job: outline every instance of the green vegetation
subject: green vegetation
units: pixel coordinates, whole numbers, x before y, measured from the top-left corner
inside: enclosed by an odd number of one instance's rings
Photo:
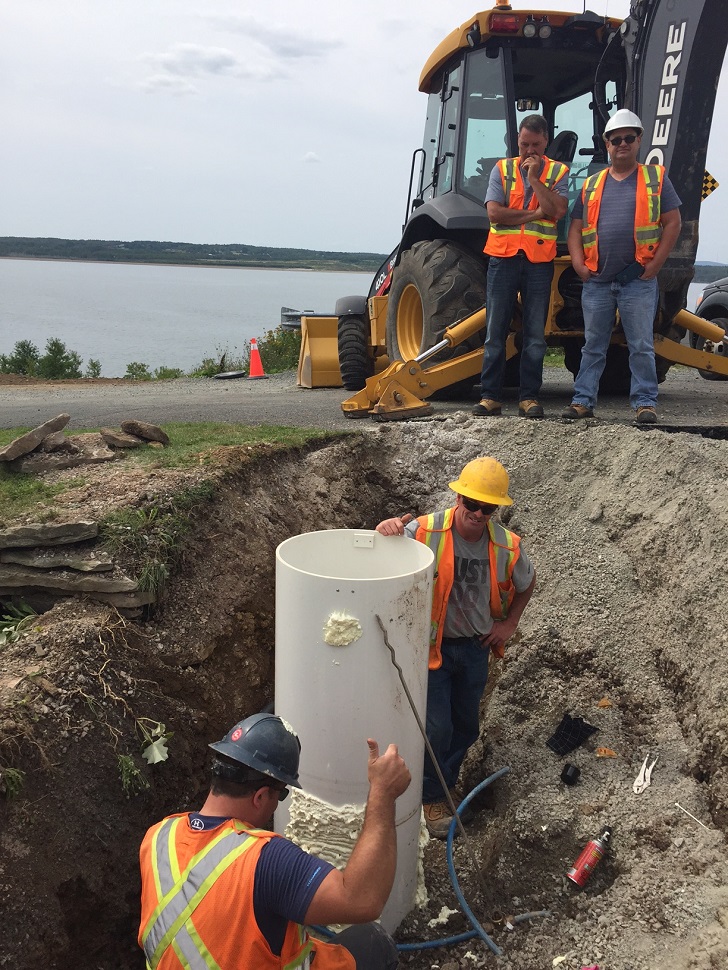
[[[18,341],[10,355],[0,355],[0,373],[6,373],[48,379],[77,379],[81,377],[82,360],[78,353],[67,349],[64,343],[56,338],[49,338],[44,356],[32,342],[25,340]],[[218,357],[206,358],[186,375],[183,369],[161,366],[153,370],[144,362],[134,361],[127,364],[124,378],[137,381],[165,380],[183,377],[213,377],[222,371],[249,370],[250,345],[246,344],[242,355],[236,350],[218,348]],[[266,374],[283,372],[297,367],[301,341],[300,330],[287,330],[280,326],[268,332],[258,342],[258,347]],[[87,379],[101,377],[101,363],[92,357],[88,362],[84,375]]]
[[[314,429],[269,426],[251,427],[243,425],[209,422],[200,424],[172,423],[164,426],[172,442],[164,449],[142,448],[129,452],[124,461],[159,467],[180,468],[215,463],[211,454],[217,447],[238,446],[250,448],[263,443],[288,447],[298,447],[310,440],[330,436],[331,432]],[[83,485],[84,479],[80,476],[52,485],[42,482],[37,476],[21,474],[0,463],[0,523],[12,521],[21,512],[37,507],[34,516],[37,521],[50,521],[56,516],[52,501],[57,494]],[[13,429],[0,429],[0,448],[29,429],[17,428]],[[77,433],[99,430],[97,429],[81,429]],[[212,489],[210,484],[199,487]]]
[[[76,379],[81,377],[82,359],[77,352],[67,349],[64,343],[57,338],[49,338],[43,356],[31,341],[25,340],[17,341],[11,355],[0,355],[0,373],[9,373],[51,379]],[[100,372],[100,364],[96,361],[90,361],[89,366],[98,367]]]
[[[242,244],[197,244],[163,241],[76,240],[36,237],[0,237],[0,257],[13,257],[76,260],[229,266],[324,270],[376,272],[386,258],[386,254],[366,253],[348,253],[290,248],[261,247]]]
[[[138,794],[149,787],[149,783],[135,763],[132,757],[128,755],[117,755],[117,762],[122,784],[122,788],[127,798],[131,797]]]
[[[48,485],[35,476],[21,475],[7,468],[4,461],[0,465],[0,521],[8,521],[23,511],[39,503],[50,504],[54,496],[67,489],[70,483]],[[0,446],[5,445],[29,429],[0,430]]]
[[[728,276],[728,265],[717,264],[715,265],[711,264],[695,263],[695,274],[693,280],[696,283],[709,283]]]
[[[18,795],[23,786],[25,778],[25,771],[11,767],[4,767],[0,769],[0,794],[4,794],[8,800]]]
[[[0,605],[0,646],[18,640],[24,631],[30,627],[37,615],[34,609],[21,600],[17,606],[11,603],[4,606]]]

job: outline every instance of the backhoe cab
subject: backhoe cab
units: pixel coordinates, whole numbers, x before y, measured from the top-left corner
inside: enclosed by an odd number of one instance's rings
[[[484,201],[490,171],[500,157],[516,155],[519,120],[535,111],[545,116],[553,136],[546,155],[569,164],[568,191],[570,210],[587,176],[608,164],[601,132],[616,108],[631,107],[645,124],[641,160],[665,164],[682,200],[683,232],[660,275],[660,306],[654,323],[660,380],[676,359],[711,373],[728,375],[727,357],[678,345],[686,330],[707,324],[683,310],[697,250],[697,230],[710,123],[728,32],[719,0],[634,0],[631,15],[624,22],[589,13],[513,10],[505,3],[477,14],[441,42],[424,67],[418,88],[429,96],[423,146],[414,153],[406,219],[400,244],[377,274],[367,296],[343,297],[336,305],[339,369],[345,388],[360,391],[341,406],[348,416],[406,417],[429,409],[424,400],[437,390],[470,388],[481,367],[484,335],[487,259],[482,252],[489,227]],[[548,345],[563,347],[566,367],[576,375],[583,343],[581,283],[570,262],[566,246],[569,214],[559,223],[559,241],[546,334]],[[628,354],[623,336],[616,325],[601,388],[624,393],[629,387]],[[517,382],[521,323],[517,307],[508,344],[508,376]],[[709,323],[702,346],[723,346],[723,330]]]

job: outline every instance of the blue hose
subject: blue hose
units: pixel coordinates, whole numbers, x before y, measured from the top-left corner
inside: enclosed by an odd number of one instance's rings
[[[451,882],[461,907],[473,926],[475,935],[479,936],[496,956],[502,956],[502,951],[484,930],[468,905],[461,891],[455,870],[453,859],[453,843],[457,820],[454,816],[450,824],[447,837],[447,859]],[[502,768],[488,777],[469,793],[458,808],[460,814],[475,796],[493,782],[508,772],[511,768],[507,766]]]
[[[473,930],[439,939],[414,943],[396,944],[398,952],[409,952],[446,946],[463,942],[477,937],[481,938],[496,956],[502,956],[502,951],[485,931],[466,902],[459,885],[453,862],[453,846],[457,820],[453,815],[448,831],[447,840],[447,862],[452,886],[463,911],[473,926]],[[510,766],[505,766],[488,777],[469,793],[458,807],[459,815],[479,793],[495,781],[510,771]],[[523,914],[514,918],[514,925],[536,916],[545,916],[550,914],[547,910]],[[327,927],[316,926],[312,927],[327,938],[331,938],[335,935]]]

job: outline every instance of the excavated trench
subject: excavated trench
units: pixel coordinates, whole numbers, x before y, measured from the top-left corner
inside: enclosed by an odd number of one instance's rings
[[[25,787],[15,799],[0,799],[0,899],[3,911],[0,967],[142,968],[135,940],[138,893],[136,850],[146,826],[164,814],[199,806],[206,789],[206,742],[273,699],[275,548],[285,537],[321,528],[370,528],[388,514],[435,510],[451,500],[447,484],[470,458],[491,453],[508,467],[515,504],[502,517],[522,539],[537,568],[538,588],[503,662],[494,662],[482,716],[482,733],[466,760],[463,781],[467,790],[504,765],[511,771],[476,799],[477,814],[467,830],[486,883],[484,899],[464,846],[456,844],[452,861],[466,899],[504,952],[500,966],[521,970],[553,964],[646,970],[728,966],[728,903],[725,831],[728,820],[728,753],[725,705],[728,645],[721,595],[728,543],[727,444],[720,440],[611,426],[565,425],[504,419],[491,425],[461,417],[386,426],[294,453],[267,456],[230,473],[196,518],[194,539],[160,609],[144,623],[120,622],[99,606],[70,602],[45,616],[41,632],[5,649],[1,673],[31,666],[39,657],[55,693],[28,690],[23,700],[0,709],[0,754],[26,769]],[[451,884],[444,843],[430,841],[423,855],[429,902],[406,919],[397,936],[402,944],[447,937],[470,929]],[[477,939],[441,948],[402,952],[402,964],[413,968],[495,966],[497,961]],[[581,850],[606,824],[613,827],[613,849],[582,890],[564,877]],[[144,716],[173,730],[167,761],[148,770],[140,761],[133,726]],[[567,711],[597,727],[598,732],[564,759],[552,754],[545,743]],[[117,755],[132,752],[148,787],[126,792],[120,783]],[[647,753],[659,757],[649,789],[637,796],[632,784]],[[551,913],[507,928],[497,917],[543,910]],[[566,788],[558,778],[566,760],[582,770],[578,784]],[[331,698],[335,730],[346,730],[346,715]]]

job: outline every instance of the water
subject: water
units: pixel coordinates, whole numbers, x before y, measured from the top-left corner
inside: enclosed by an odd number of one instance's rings
[[[9,354],[18,340],[30,340],[42,353],[49,338],[58,338],[83,358],[84,368],[90,358],[101,361],[103,377],[123,376],[130,362],[146,363],[152,370],[162,366],[191,370],[206,357],[219,358],[224,350],[240,356],[251,337],[260,338],[279,324],[281,305],[322,313],[332,313],[336,300],[345,295],[367,293],[374,274],[201,267],[0,259],[0,353]],[[693,311],[704,284],[690,284],[687,308]]]
[[[9,354],[18,340],[29,340],[43,352],[48,339],[56,337],[83,358],[84,368],[90,358],[101,361],[103,377],[124,376],[128,362],[144,362],[152,369],[162,366],[191,370],[206,357],[219,358],[224,350],[240,355],[251,337],[261,338],[280,323],[281,306],[332,314],[337,298],[358,293],[366,295],[374,274],[181,266],[164,266],[83,262],[0,259],[0,353]]]

